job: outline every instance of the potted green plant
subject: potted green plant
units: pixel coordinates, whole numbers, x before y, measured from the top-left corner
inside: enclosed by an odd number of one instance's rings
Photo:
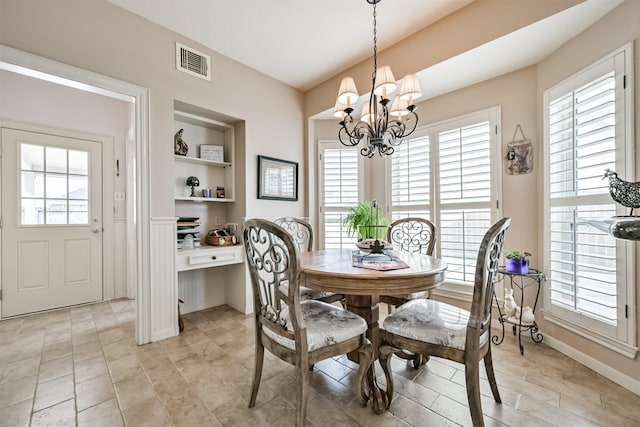
[[[386,239],[387,229],[389,222],[388,218],[384,214],[380,216],[377,205],[377,203],[374,199],[372,202],[368,201],[363,201],[359,202],[354,206],[349,208],[343,222],[347,229],[348,236],[357,236],[359,240],[370,238],[382,240]]]
[[[532,254],[526,251],[509,250],[505,250],[504,252],[506,259],[506,265],[505,270],[508,272],[518,274],[527,274],[528,272],[529,262],[527,258]]]

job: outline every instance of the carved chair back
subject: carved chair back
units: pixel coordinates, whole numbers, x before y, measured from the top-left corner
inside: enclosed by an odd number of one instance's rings
[[[279,225],[284,229],[291,234],[300,252],[311,251],[313,246],[313,230],[311,225],[307,222],[301,219],[290,217],[283,217],[275,220],[273,222]]]
[[[405,218],[394,221],[388,228],[387,239],[393,246],[394,250],[399,250],[420,253],[427,255],[432,255],[433,253],[436,241],[436,233],[435,224],[426,219],[415,217]]]
[[[267,328],[283,338],[296,341],[296,348],[307,349],[306,334],[306,327],[300,310],[300,288],[299,284],[300,274],[299,253],[298,246],[289,232],[273,222],[260,219],[251,219],[244,222],[244,242],[248,268],[250,272],[254,301],[254,311],[256,318],[256,328]],[[288,283],[288,304],[283,299],[284,295],[280,291],[281,285]]]
[[[476,263],[474,290],[469,320],[468,321],[466,342],[469,347],[472,341],[476,343],[474,347],[478,345],[480,336],[490,329],[491,317],[492,299],[498,272],[498,267],[503,245],[505,233],[511,222],[511,218],[503,218],[494,224],[486,233],[481,243]]]

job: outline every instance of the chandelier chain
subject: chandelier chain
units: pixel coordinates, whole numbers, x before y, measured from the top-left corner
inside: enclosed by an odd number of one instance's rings
[[[373,5],[373,53],[374,65],[372,77],[372,84],[375,85],[377,74],[377,21],[376,2]]]

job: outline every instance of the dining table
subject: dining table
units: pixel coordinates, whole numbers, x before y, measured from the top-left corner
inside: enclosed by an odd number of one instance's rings
[[[372,254],[364,253],[357,249],[325,249],[300,253],[301,282],[307,287],[317,290],[345,294],[346,308],[364,318],[368,325],[367,336],[374,348],[374,360],[377,360],[380,341],[379,334],[379,296],[384,295],[401,295],[429,291],[439,286],[444,282],[447,265],[443,260],[431,256],[403,251],[386,251],[382,254]],[[373,413],[382,414],[388,406],[389,398],[384,390],[377,383],[373,362],[367,374],[369,393]],[[351,361],[358,362],[357,353],[347,355]]]

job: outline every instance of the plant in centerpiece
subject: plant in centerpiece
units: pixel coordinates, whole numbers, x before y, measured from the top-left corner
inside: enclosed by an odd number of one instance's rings
[[[520,274],[528,274],[529,262],[527,257],[531,256],[531,253],[526,251],[508,250],[503,250],[506,258],[506,271],[511,273]]]
[[[382,240],[386,239],[387,229],[389,222],[388,218],[384,214],[379,216],[378,206],[375,198],[372,202],[364,201],[359,202],[354,206],[349,208],[343,222],[347,229],[348,236],[357,236],[359,241],[368,238]]]

